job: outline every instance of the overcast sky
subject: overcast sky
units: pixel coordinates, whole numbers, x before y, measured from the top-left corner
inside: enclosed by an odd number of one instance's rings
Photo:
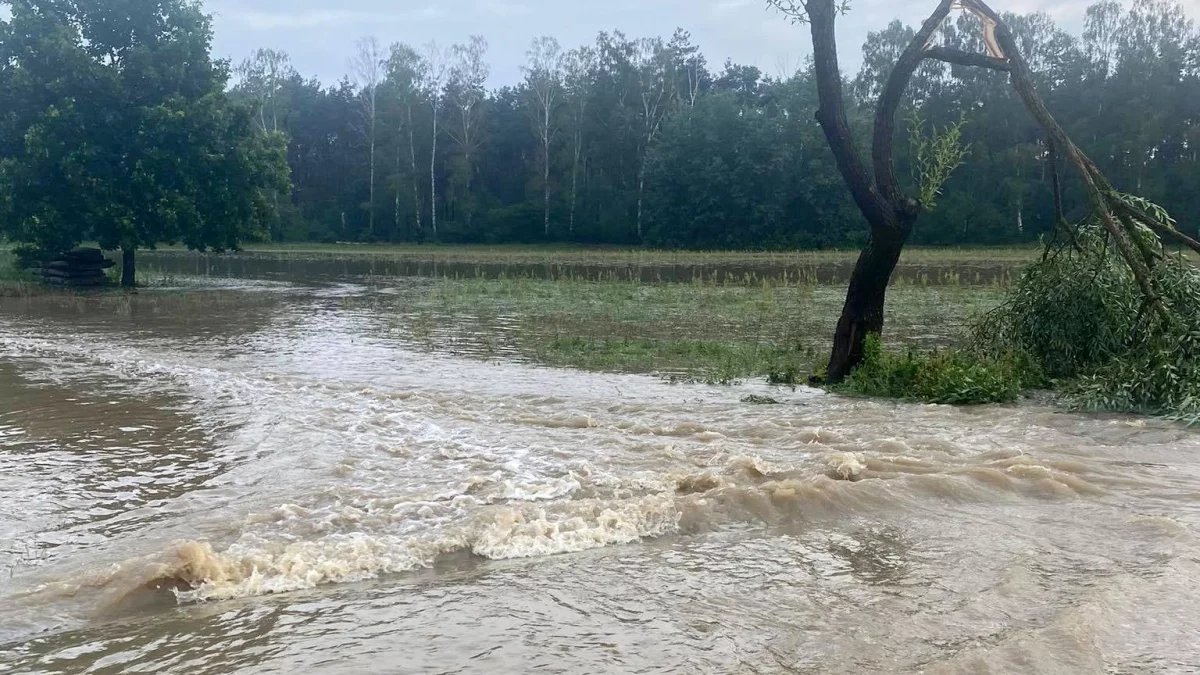
[[[481,34],[490,42],[491,85],[515,84],[521,77],[520,67],[530,40],[539,35],[554,35],[565,49],[594,41],[597,31],[620,29],[630,37],[669,36],[677,26],[689,31],[716,71],[728,56],[736,62],[754,65],[771,75],[791,69],[809,53],[807,29],[791,25],[780,13],[767,9],[765,0],[336,0],[207,0],[206,9],[214,14],[214,54],[238,62],[258,46],[287,50],[300,73],[333,83],[348,71],[348,61],[355,39],[372,33],[385,45],[401,40],[417,47],[434,39],[442,45],[465,41],[470,34]],[[880,29],[895,17],[916,25],[930,12],[936,0],[853,0],[850,14],[840,20],[839,40],[846,72],[857,70],[861,45],[868,31]],[[998,11],[1047,11],[1062,27],[1078,34],[1084,10],[1092,0],[995,0],[990,4]],[[1183,0],[1192,18],[1200,15],[1200,0]]]

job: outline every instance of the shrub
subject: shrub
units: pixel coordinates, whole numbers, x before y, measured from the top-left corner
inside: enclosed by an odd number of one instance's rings
[[[1041,379],[1025,358],[1010,354],[995,356],[968,350],[954,350],[921,353],[913,349],[901,354],[885,352],[877,334],[866,339],[863,361],[838,389],[851,394],[950,404],[976,404],[1012,401],[1019,397],[1023,390],[1034,385]]]
[[[1075,245],[1048,256],[1025,272],[1004,303],[973,328],[974,348],[988,354],[1017,352],[1056,381],[1067,405],[1080,409],[1148,413],[1195,423],[1200,421],[1200,273],[1188,259],[1164,253],[1150,271],[1166,312],[1157,312],[1145,302],[1132,272],[1106,242],[1105,234],[1093,226],[1080,227]]]

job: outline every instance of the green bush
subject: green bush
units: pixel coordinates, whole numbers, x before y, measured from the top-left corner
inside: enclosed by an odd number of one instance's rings
[[[912,350],[898,354],[885,351],[877,335],[870,335],[866,341],[863,361],[844,382],[836,387],[841,391],[857,395],[949,404],[976,404],[1012,401],[1019,397],[1023,390],[1032,386],[1041,379],[1026,359],[1013,355],[994,357],[968,350],[953,350],[922,353]]]

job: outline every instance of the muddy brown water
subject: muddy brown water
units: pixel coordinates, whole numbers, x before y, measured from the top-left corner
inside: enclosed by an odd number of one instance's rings
[[[1177,673],[1200,672],[1200,434],[1175,424],[1127,417],[1080,416],[1033,405],[958,408],[844,399],[814,391],[671,384],[652,377],[585,373],[422,353],[375,330],[379,317],[336,296],[370,290],[263,286],[228,290],[222,302],[188,303],[145,292],[119,303],[0,302],[0,672],[27,673]],[[747,393],[770,394],[782,404],[761,407],[738,402]]]

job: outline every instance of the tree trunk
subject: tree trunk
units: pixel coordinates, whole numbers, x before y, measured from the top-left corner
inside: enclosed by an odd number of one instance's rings
[[[1129,212],[1131,206],[1114,196],[1112,187],[1091,160],[1070,140],[1038,96],[1018,45],[1002,18],[981,0],[942,0],[896,61],[877,104],[872,145],[873,182],[861,160],[846,118],[834,23],[840,4],[833,0],[810,0],[800,3],[769,0],[775,5],[810,24],[813,43],[813,60],[819,104],[817,117],[844,181],[870,228],[870,237],[855,266],[836,333],[828,371],[828,382],[843,380],[863,358],[863,343],[868,334],[882,330],[884,301],[890,276],[923,205],[901,193],[897,185],[893,160],[894,117],[904,91],[921,60],[928,58],[961,65],[1008,71],[1014,88],[1026,109],[1048,136],[1051,163],[1059,149],[1078,170],[1097,216],[1131,270],[1148,305],[1170,320],[1147,268],[1154,263],[1154,251],[1143,245],[1133,221],[1134,217],[1153,229],[1174,233],[1172,237],[1200,251],[1200,244],[1157,221]],[[995,44],[989,40],[987,55],[930,45],[935,32],[954,5],[970,11],[991,25]],[[1071,229],[1063,220],[1056,166],[1051,166],[1055,181],[1055,220],[1071,234]]]
[[[135,262],[135,247],[123,247],[122,252],[121,286],[127,288],[132,288],[136,285]]]
[[[642,239],[643,201],[643,195],[645,180],[645,167],[643,162],[643,166],[639,169],[638,176],[637,207],[636,216],[636,233],[639,243]]]
[[[370,154],[369,160],[370,164],[369,173],[369,229],[372,239],[376,238],[375,223],[375,211],[374,207],[375,201],[375,143],[374,118],[372,117],[371,125]]]
[[[464,160],[467,173],[464,186],[465,195],[466,226],[469,231],[472,223],[473,209],[473,204],[471,194],[472,174],[471,161],[471,157],[469,149],[464,149]]]
[[[548,132],[549,116],[547,107],[545,131],[543,135],[543,191],[544,213],[544,236],[548,239],[550,236],[550,221],[549,217],[550,201],[549,168],[549,136]]]
[[[902,195],[896,185],[893,160],[893,142],[895,113],[909,80],[922,59],[925,46],[951,8],[951,0],[942,0],[898,59],[879,98],[875,119],[872,147],[874,182],[860,158],[846,116],[833,20],[837,13],[834,0],[812,0],[805,5],[809,12],[819,104],[816,115],[847,188],[870,228],[869,240],[859,257],[851,277],[846,299],[835,333],[826,380],[832,384],[842,380],[862,361],[867,334],[882,332],[887,286],[902,249],[921,210],[921,205],[915,199]]]
[[[891,276],[897,263],[911,226],[892,236],[887,230],[872,230],[883,234],[872,234],[866,246],[860,254],[852,275],[845,302],[835,333],[832,352],[828,366],[827,382],[840,382],[862,361],[865,338],[870,334],[882,333],[886,293]]]
[[[577,179],[580,154],[579,143],[577,139],[572,168],[571,198],[569,220],[569,233],[573,236],[575,227],[577,196]]]
[[[282,222],[279,211],[278,189],[272,189],[272,197],[274,209],[274,230],[275,240],[279,242],[283,242],[283,233]]]
[[[430,169],[431,183],[431,227],[433,238],[437,239],[437,208],[436,185],[436,177],[435,173],[437,138],[437,109],[433,108],[433,122],[432,143]]]
[[[390,217],[395,224],[392,230],[392,239],[401,234],[402,230],[400,226],[400,180],[401,154],[401,140],[399,136],[396,139],[396,202],[395,213]],[[400,128],[395,131],[400,131]]]
[[[412,119],[412,111],[411,105],[407,108],[408,130],[411,169],[411,174],[412,186],[414,197],[415,223],[416,230],[420,232],[422,228],[421,223],[421,209],[419,199],[419,189],[417,175],[417,165],[415,155],[414,129]]]

